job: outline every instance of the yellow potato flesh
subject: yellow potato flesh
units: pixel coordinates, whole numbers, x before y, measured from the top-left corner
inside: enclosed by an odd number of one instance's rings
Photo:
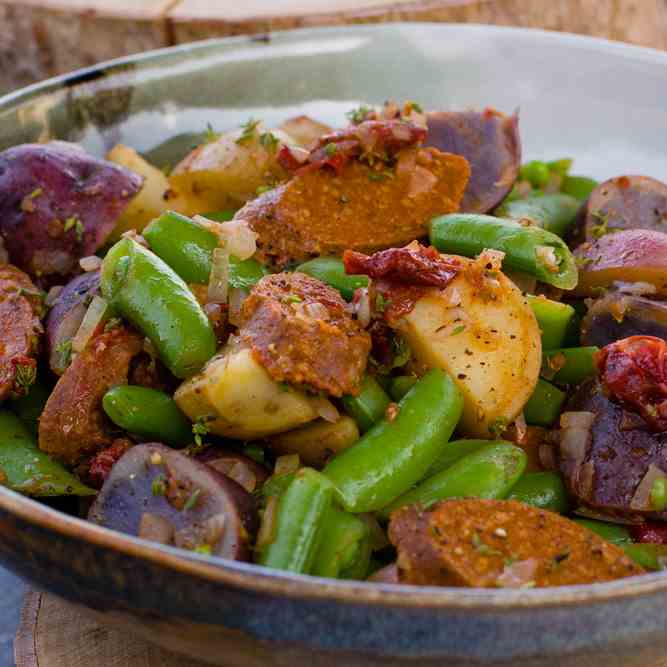
[[[173,396],[179,407],[192,421],[203,420],[211,433],[222,436],[241,439],[251,439],[264,437],[292,429],[311,421],[318,417],[313,401],[304,393],[274,381],[267,372],[253,357],[250,350],[227,347],[210,361],[201,372],[181,385]]]
[[[467,436],[488,437],[516,418],[535,388],[541,365],[541,346],[540,331],[534,315],[520,291],[503,274],[499,275],[500,286],[495,291],[493,300],[480,295],[462,272],[443,290],[434,289],[417,301],[412,311],[402,319],[397,327],[407,340],[417,361],[428,367],[438,367],[447,371],[456,382],[464,396],[464,411],[459,427]]]

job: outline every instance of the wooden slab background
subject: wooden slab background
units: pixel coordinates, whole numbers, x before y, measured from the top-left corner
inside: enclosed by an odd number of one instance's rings
[[[560,30],[608,38],[667,50],[667,0],[422,0],[397,2],[393,0],[183,0],[0,0],[0,94],[44,78],[119,56],[210,37],[264,32],[306,26],[395,21],[399,20],[490,23]]]

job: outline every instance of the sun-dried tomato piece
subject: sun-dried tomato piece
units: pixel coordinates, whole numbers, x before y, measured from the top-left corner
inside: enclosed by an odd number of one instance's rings
[[[106,480],[113,466],[126,452],[133,444],[128,440],[123,438],[114,440],[112,444],[95,455],[91,461],[88,474],[89,482],[94,488],[101,488]]]

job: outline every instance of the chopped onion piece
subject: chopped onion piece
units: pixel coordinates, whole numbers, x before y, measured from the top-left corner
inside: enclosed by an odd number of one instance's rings
[[[240,485],[249,493],[254,492],[257,484],[257,479],[255,473],[248,464],[242,461],[236,461],[231,467],[226,474],[230,478]]]
[[[257,248],[256,244],[257,234],[253,231],[245,220],[240,219],[236,219],[221,223],[215,222],[197,214],[193,219],[200,224],[218,236],[220,244],[228,254],[232,255],[240,260],[244,260],[250,258],[255,253]]]
[[[560,421],[561,428],[575,428],[590,429],[595,419],[595,413],[588,411],[569,411],[561,414]]]
[[[276,460],[274,468],[274,475],[278,476],[292,473],[297,471],[300,466],[300,458],[298,454],[289,454],[287,455],[279,456]]]
[[[524,414],[522,411],[519,416],[516,418],[514,423],[516,430],[518,440],[521,441],[526,437],[527,433],[527,425]]]
[[[540,245],[535,248],[536,259],[541,263],[552,273],[558,273],[560,262],[553,247],[544,245]]]
[[[505,566],[503,571],[498,577],[495,582],[497,586],[505,588],[520,588],[529,585],[534,579],[538,566],[538,561],[532,557],[525,560],[516,562]]]
[[[162,544],[167,545],[172,543],[174,535],[174,526],[164,517],[148,512],[144,512],[141,517],[138,532],[138,537]]]
[[[248,295],[248,291],[241,288],[231,288],[229,291],[228,305],[229,303],[228,320],[233,326],[239,327],[241,323],[241,309],[244,302]]]
[[[640,281],[636,282],[614,281],[613,286],[620,292],[633,295],[640,296],[648,294],[654,294],[658,291],[656,285],[649,283]]]
[[[275,538],[278,503],[279,498],[276,496],[271,496],[269,499],[263,512],[261,522],[256,541],[256,549],[261,549],[273,542]]]
[[[336,407],[327,399],[319,396],[312,399],[313,401],[314,407],[319,416],[329,423],[336,423],[340,417],[340,415]]]
[[[106,317],[108,310],[108,302],[99,296],[94,296],[86,312],[77,332],[72,340],[72,351],[77,354],[83,350],[97,328]]]
[[[49,307],[53,306],[64,287],[63,285],[56,285],[50,288],[45,299],[45,306]]]
[[[102,259],[94,255],[84,257],[79,260],[79,264],[81,268],[84,272],[91,272],[96,271],[101,268],[102,263]]]
[[[667,477],[667,473],[661,470],[659,467],[652,463],[649,467],[646,473],[637,487],[630,503],[630,508],[634,510],[645,511],[651,511],[655,509],[652,506],[650,497],[653,485],[656,479]]]
[[[204,543],[214,547],[224,535],[226,524],[226,515],[219,513],[209,517],[203,524],[204,533],[203,537]]]
[[[208,286],[207,297],[209,303],[226,303],[227,301],[229,282],[229,255],[225,249],[221,248],[214,248],[212,256],[212,267]]]
[[[362,328],[366,328],[369,326],[371,319],[371,309],[369,292],[367,288],[359,288],[355,294],[355,306],[358,322]]]

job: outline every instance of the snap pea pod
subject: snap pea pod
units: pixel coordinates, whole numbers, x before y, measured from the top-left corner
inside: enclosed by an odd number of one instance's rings
[[[578,384],[595,373],[595,354],[600,350],[595,345],[586,347],[563,348],[545,351],[543,355],[542,376],[558,384],[571,385]]]
[[[504,203],[494,211],[498,217],[505,217],[515,220],[530,220],[536,225],[562,238],[574,223],[580,204],[578,200],[568,195],[560,193],[532,196],[525,199],[519,199]]]
[[[291,472],[292,473],[285,473],[278,475],[274,474],[269,477],[263,485],[261,491],[261,495],[265,498],[269,498],[275,496],[281,496],[294,479],[295,473]]]
[[[41,382],[38,377],[37,381],[30,386],[29,391],[26,395],[13,400],[9,404],[12,411],[17,414],[21,421],[31,432],[36,437],[38,433],[38,421],[43,411],[47,401],[52,391]]]
[[[574,257],[565,243],[561,238],[550,232],[535,226],[525,226],[515,221],[486,215],[470,214],[451,214],[437,217],[431,221],[430,242],[440,251],[474,257],[486,249],[495,249],[505,253],[504,265],[531,274],[541,281],[563,289],[572,289],[577,286],[578,272]]]
[[[339,578],[343,573],[359,569],[365,574],[370,556],[370,530],[368,524],[356,516],[332,506],[324,519],[320,544],[314,559],[313,566],[310,573],[316,576]]]
[[[216,338],[209,320],[187,285],[162,259],[131,239],[122,239],[111,248],[103,261],[101,275],[101,289],[104,296],[123,317],[149,338],[163,362],[176,377],[185,378],[194,374],[215,354],[217,346]]]
[[[364,435],[357,443],[334,458],[324,469],[323,473],[333,482],[338,500],[348,511],[357,512],[374,511],[386,506],[409,489],[422,478],[441,453],[460,419],[463,408],[463,398],[452,379],[440,369],[433,369],[419,380],[398,405],[398,411],[391,422],[385,418]]]
[[[586,200],[594,189],[598,186],[598,182],[595,180],[584,176],[566,175],[561,184],[560,191],[577,199],[581,202]]]
[[[333,487],[328,479],[313,469],[303,468],[295,473],[294,478],[278,501],[277,515],[275,521],[273,540],[261,549],[258,554],[257,562],[265,566],[298,573],[310,573],[323,533],[324,524],[332,503]]]
[[[2,475],[2,484],[15,491],[28,495],[42,497],[49,496],[72,495],[80,496],[95,495],[96,491],[84,485],[61,465],[39,449],[32,435],[16,415],[5,409],[0,409],[0,471]]]
[[[374,377],[367,375],[362,382],[360,393],[356,396],[347,395],[342,397],[341,401],[344,411],[356,421],[361,432],[364,433],[369,430],[384,417],[385,412],[390,403],[390,399]]]
[[[219,222],[224,222],[229,221],[233,219],[236,211],[230,209],[230,210],[211,211],[206,213],[202,214],[207,219]]]
[[[551,177],[551,171],[548,164],[542,161],[537,160],[533,160],[522,165],[521,166],[519,172],[519,180],[528,181],[532,187],[539,189],[544,187],[548,184]]]
[[[569,323],[575,312],[573,307],[568,304],[554,301],[542,296],[527,295],[527,300],[537,319],[541,332],[543,350],[557,349],[562,347]]]
[[[508,499],[515,500],[540,508],[563,514],[569,510],[569,497],[561,476],[557,472],[545,471],[524,474],[516,483],[509,494]]]
[[[170,266],[186,283],[195,283],[204,284],[208,283],[212,266],[212,254],[219,244],[217,235],[196,221],[169,210],[151,222],[142,233],[154,253]],[[231,287],[250,290],[262,277],[268,274],[268,270],[252,258],[242,261],[230,255],[228,280]]]
[[[184,446],[192,441],[192,424],[179,409],[175,401],[166,393],[142,386],[120,385],[111,389],[104,395],[102,403],[104,411],[113,422],[128,432],[136,434],[148,441],[160,441],[175,447]]]
[[[565,393],[550,383],[540,377],[533,393],[525,405],[523,412],[527,424],[531,425],[549,427],[557,420],[566,397]]]
[[[455,497],[469,497],[489,499],[502,499],[508,494],[525,469],[527,462],[526,453],[520,448],[512,444],[503,443],[490,445],[464,457],[445,470],[428,478],[389,505],[381,511],[380,516],[387,520],[393,511],[401,507],[417,503],[426,508],[439,501]]]
[[[368,286],[369,281],[367,276],[363,275],[346,274],[342,260],[336,257],[318,257],[302,264],[298,266],[296,270],[318,279],[336,289],[340,292],[344,299],[350,301],[353,297],[356,289]]]
[[[461,439],[448,442],[443,448],[437,459],[429,469],[427,476],[429,477],[450,467],[460,459],[481,449],[491,444],[511,444],[506,441],[502,440],[468,439]]]
[[[392,378],[390,383],[389,390],[391,397],[396,401],[400,401],[416,383],[419,379],[415,376],[397,376]]]

